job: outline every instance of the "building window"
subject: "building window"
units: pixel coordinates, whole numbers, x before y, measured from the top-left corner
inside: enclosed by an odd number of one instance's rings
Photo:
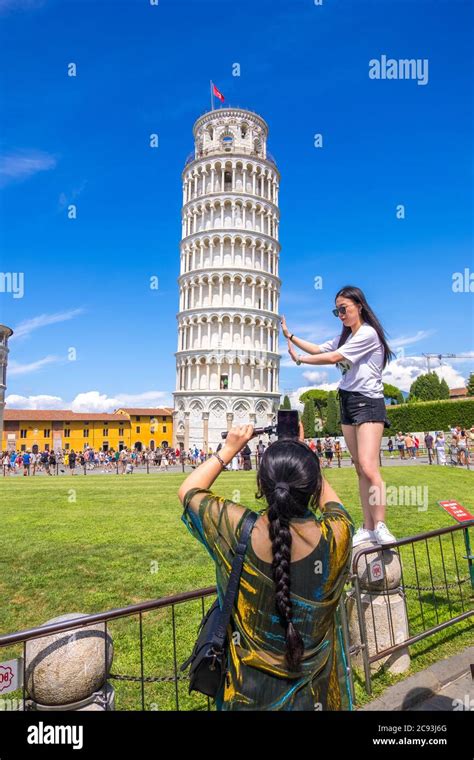
[[[227,374],[223,374],[220,378],[220,389],[228,389],[228,376]]]
[[[166,425],[163,425],[163,431],[161,432],[166,433],[167,431]]]
[[[123,428],[119,428],[119,436],[123,436],[124,434],[124,430]]]
[[[69,428],[65,428],[64,431],[64,437],[66,438],[70,437],[70,434],[71,432]]]
[[[140,426],[136,426],[136,433],[140,433]]]
[[[104,428],[103,431],[103,436],[106,437],[108,436],[108,428]]]
[[[232,175],[230,171],[225,171],[224,174],[224,190],[232,190]]]
[[[103,451],[105,452],[109,450],[109,446],[108,442],[104,442],[102,448]]]
[[[50,429],[44,429],[44,438],[49,438],[50,436]]]
[[[26,451],[26,444],[22,444],[21,446],[21,450],[22,452]]]
[[[88,437],[89,433],[89,429],[87,428],[86,427],[83,431],[83,436],[84,438]]]
[[[70,449],[70,444],[68,443],[65,444],[65,449],[68,450]]]
[[[27,436],[27,430],[25,429],[21,429],[20,432],[20,438],[26,438]]]
[[[136,422],[140,422],[140,416],[135,416],[135,420]]]
[[[50,444],[45,444],[44,446],[44,450],[47,451],[49,451],[50,450],[49,445]]]

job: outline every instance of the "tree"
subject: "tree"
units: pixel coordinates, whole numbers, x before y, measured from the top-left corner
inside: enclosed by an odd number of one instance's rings
[[[467,395],[470,396],[474,396],[474,372],[471,372],[469,376],[467,383]]]
[[[447,397],[443,395],[447,387],[447,383],[444,389],[437,374],[433,372],[421,375],[411,384],[408,400],[412,401],[414,398],[421,401],[438,400]],[[449,388],[448,390],[448,399],[449,397]]]
[[[443,378],[440,383],[440,394],[442,394],[438,397],[441,399],[449,399],[450,397],[449,391],[449,387],[445,379]]]
[[[341,430],[338,424],[338,405],[335,391],[328,391],[327,414],[324,428],[324,432],[330,435],[341,435]]]
[[[304,404],[304,408],[301,419],[303,426],[304,430],[304,434],[306,438],[313,438],[315,435],[315,411],[314,404],[312,400],[308,399]]]
[[[291,404],[288,395],[285,395],[283,401],[284,402],[280,405],[280,409],[292,410],[291,409]]]
[[[327,407],[328,391],[317,389],[312,389],[307,391],[306,391],[301,395],[299,399],[301,403],[306,403],[307,400],[311,400],[316,410],[317,415],[322,422],[324,419],[324,415],[326,407]]]
[[[387,383],[383,383],[383,390],[385,399],[389,400],[394,403],[399,404],[404,403],[404,398],[402,393],[400,389],[396,386]]]

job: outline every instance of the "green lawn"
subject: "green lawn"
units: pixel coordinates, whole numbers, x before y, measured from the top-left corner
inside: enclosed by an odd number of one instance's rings
[[[181,506],[176,496],[183,474],[162,474],[122,476],[108,475],[0,479],[2,519],[0,592],[2,597],[0,627],[2,634],[38,625],[53,617],[74,612],[92,613],[215,584],[213,565],[205,549],[191,537],[181,520]],[[399,505],[389,507],[386,522],[398,538],[455,523],[437,504],[437,500],[454,498],[474,512],[472,472],[419,465],[411,467],[387,467],[382,470],[388,486],[428,486],[428,510]],[[173,676],[172,613],[169,609],[143,614],[144,658],[145,675]],[[412,672],[474,644],[473,621],[458,624],[412,647]],[[139,675],[138,618],[116,620],[108,625],[116,647],[112,673]],[[213,486],[215,491],[257,508],[264,506],[255,497],[255,472],[223,473]],[[178,662],[184,660],[191,650],[201,613],[201,601],[175,607]],[[324,471],[359,526],[361,519],[354,469]],[[422,598],[426,625],[447,614],[449,603],[454,611],[460,610],[459,589],[454,589],[448,601],[444,593],[425,593]],[[174,687],[172,682],[146,685],[146,709],[174,709]],[[140,709],[140,684],[115,681],[117,709]],[[179,684],[180,708],[205,709],[206,699],[187,695],[186,681]],[[451,538],[442,540],[449,583],[457,577]],[[429,568],[422,544],[417,551],[419,585],[430,584]],[[407,602],[414,631],[422,625],[418,596],[414,592]],[[461,579],[467,577],[467,563],[460,533],[454,544]],[[374,696],[399,679],[382,672],[373,678]],[[435,584],[443,582],[440,545],[432,554],[432,571]],[[412,555],[402,553],[406,584],[415,582]],[[1,661],[20,655],[21,645],[2,651]],[[356,677],[357,702],[367,701],[360,677]],[[464,583],[464,604],[469,606],[469,583]]]

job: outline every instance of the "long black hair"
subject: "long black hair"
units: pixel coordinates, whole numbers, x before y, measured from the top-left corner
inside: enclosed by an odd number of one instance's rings
[[[286,631],[286,664],[291,671],[299,671],[304,649],[302,637],[292,622],[292,604],[290,596],[290,570],[292,538],[289,526],[291,517],[303,517],[307,509],[318,505],[322,487],[322,479],[318,457],[304,442],[294,439],[279,439],[268,447],[262,456],[257,475],[258,491],[255,498],[265,497],[268,505],[269,531],[273,554],[272,571],[275,590],[275,603],[280,620]]]
[[[374,328],[378,335],[384,350],[384,359],[383,368],[385,368],[389,361],[395,356],[388,344],[385,332],[380,322],[370,307],[362,290],[357,287],[348,285],[341,288],[335,296],[335,300],[339,297],[345,297],[350,299],[362,307],[361,314],[362,320]],[[343,326],[338,345],[338,347],[342,346],[347,340],[352,333],[351,328],[347,326]]]

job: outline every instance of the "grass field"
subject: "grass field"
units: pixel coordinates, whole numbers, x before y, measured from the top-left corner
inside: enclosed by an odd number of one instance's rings
[[[0,481],[2,520],[0,555],[1,633],[6,633],[38,625],[53,617],[74,612],[93,613],[215,584],[213,565],[206,551],[188,532],[180,519],[182,509],[176,493],[185,475],[169,473],[125,476],[6,478]],[[437,505],[437,500],[454,498],[473,512],[473,474],[464,470],[449,470],[421,465],[414,467],[386,467],[383,472],[387,486],[428,486],[428,508],[424,511],[404,505],[388,507],[387,523],[398,538],[454,524],[454,520]],[[144,614],[143,623],[145,675],[173,676],[171,609]],[[463,649],[474,642],[474,623],[463,622],[412,646],[412,672]],[[115,620],[108,626],[116,648],[111,672],[139,676],[138,618]],[[233,499],[238,488],[241,502],[258,510],[264,505],[255,498],[255,472],[223,472],[212,488],[218,493]],[[191,652],[201,614],[200,601],[176,607],[178,664]],[[326,474],[358,526],[361,520],[354,469],[329,470]],[[146,685],[146,709],[173,709],[175,694],[172,682]],[[140,684],[115,681],[117,709],[140,709]],[[455,589],[449,601],[442,595],[425,595],[428,622],[446,613],[448,601],[456,610]],[[206,709],[206,699],[187,695],[186,681],[179,682],[180,708]],[[373,678],[374,696],[401,678],[383,672]],[[455,544],[461,578],[468,575],[460,533]],[[450,581],[456,576],[450,538],[444,548]],[[433,555],[431,569],[436,583],[443,583],[440,555]],[[418,568],[420,585],[429,582],[429,568],[421,553]],[[420,622],[419,599],[409,600],[409,609],[415,628]],[[21,655],[22,646],[5,649],[0,656],[1,661]],[[358,704],[367,700],[361,679],[355,678]],[[469,598],[469,583],[463,585],[463,593]]]

